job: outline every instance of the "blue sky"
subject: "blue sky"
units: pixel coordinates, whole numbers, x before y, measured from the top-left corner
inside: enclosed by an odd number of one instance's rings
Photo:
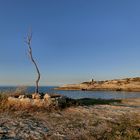
[[[33,34],[32,44],[33,54],[35,56],[41,72],[41,76],[40,85],[60,85],[70,83],[77,83],[88,80],[92,78],[99,80],[118,78],[140,76],[140,4],[140,0],[11,0],[0,0],[0,85],[34,85],[34,81],[36,78],[36,72],[34,67],[28,58],[27,51],[27,47],[24,41],[29,28],[32,28]]]

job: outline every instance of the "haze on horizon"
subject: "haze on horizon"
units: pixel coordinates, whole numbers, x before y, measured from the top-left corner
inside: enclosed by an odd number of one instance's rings
[[[86,81],[92,78],[99,80],[140,76],[140,7],[140,0],[119,0],[115,1],[109,0],[103,1],[105,0],[58,0],[11,0],[13,1],[0,0],[0,85],[33,85],[36,77],[36,72],[34,67],[28,58],[27,51],[27,47],[24,42],[24,38],[27,34],[29,28],[31,27],[33,32],[32,46],[33,54],[37,61],[41,72],[41,76],[40,85],[60,85],[70,83],[74,83]]]

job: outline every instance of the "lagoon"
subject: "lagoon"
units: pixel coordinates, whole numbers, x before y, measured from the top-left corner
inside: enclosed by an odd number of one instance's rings
[[[80,91],[74,90],[72,91],[54,90],[55,87],[53,86],[41,86],[40,88],[40,92],[47,93],[55,93],[60,94],[66,96],[70,98],[76,99],[85,98],[105,99],[118,99],[123,98],[121,99],[128,98],[140,98],[140,92],[132,92],[116,91]],[[0,86],[0,90],[2,94],[4,92],[2,91],[7,91],[11,90],[11,92],[15,90],[16,88],[17,87],[4,86]],[[33,93],[35,88],[35,87],[31,86],[33,87],[28,87],[27,89],[27,93]]]

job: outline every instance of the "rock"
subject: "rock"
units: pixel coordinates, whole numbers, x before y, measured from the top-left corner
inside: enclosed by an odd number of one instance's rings
[[[32,99],[40,99],[41,97],[41,95],[37,93],[33,93],[35,94],[32,94]]]
[[[21,99],[25,98],[25,95],[21,95],[17,98]]]
[[[44,96],[45,107],[46,105],[49,106],[52,102],[50,95],[46,94]]]
[[[0,127],[0,134],[7,134],[8,133],[8,129],[5,127]]]
[[[47,134],[49,130],[47,126],[46,126],[44,122],[36,119],[33,118],[35,117],[31,117],[21,118],[22,117],[13,118],[10,116],[6,116],[4,121],[5,122],[5,120],[7,120],[6,123],[4,123],[3,122],[2,126],[0,122],[0,140],[19,140],[32,139],[36,140],[34,139],[41,140],[39,139],[44,139],[44,138]]]
[[[12,97],[8,97],[8,103],[11,105],[17,105],[19,100],[18,98]]]
[[[105,90],[110,91],[117,91],[115,90],[120,91],[120,90],[123,91],[129,91],[140,92],[140,77],[135,77],[137,78],[133,78],[117,79],[111,80],[101,81],[85,82],[84,82],[80,84],[76,84],[64,85],[55,89],[60,90],[95,90],[99,91],[102,90],[107,91]]]
[[[24,106],[27,106],[32,104],[32,100],[28,98],[23,98],[19,100],[19,103]]]
[[[50,95],[46,93],[44,96],[44,100],[49,100],[50,99]]]
[[[32,101],[32,105],[34,105],[38,107],[40,107],[44,106],[44,101],[41,99],[33,99]]]
[[[20,98],[9,97],[8,100],[8,104],[14,106],[20,106],[20,105],[24,106],[28,106],[32,104],[32,100],[28,98],[22,98],[18,99]]]

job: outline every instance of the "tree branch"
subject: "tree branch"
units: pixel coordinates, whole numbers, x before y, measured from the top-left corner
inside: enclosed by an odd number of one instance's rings
[[[28,51],[30,59],[34,65],[36,69],[38,75],[36,81],[36,88],[35,93],[39,93],[39,81],[41,76],[40,73],[39,69],[36,62],[33,57],[32,52],[31,42],[32,40],[32,32],[29,32],[25,41],[25,43],[26,43],[28,47]]]

